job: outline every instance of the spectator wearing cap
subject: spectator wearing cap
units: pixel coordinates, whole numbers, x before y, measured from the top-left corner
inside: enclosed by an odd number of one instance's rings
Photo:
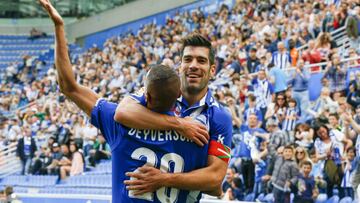
[[[255,73],[257,67],[260,63],[260,61],[257,57],[256,55],[257,49],[254,47],[253,46],[250,50],[249,55],[247,59],[247,72],[250,73],[248,74]]]
[[[59,163],[63,156],[62,152],[60,151],[60,147],[58,143],[56,142],[54,142],[51,147],[51,160],[52,160],[51,164],[47,166],[47,170],[48,174],[58,174],[58,167]]]
[[[288,51],[287,51],[283,42],[278,42],[277,47],[278,47],[278,51],[274,52],[272,56],[272,63],[274,64],[275,68],[279,68],[281,70],[285,70],[291,67],[291,57]]]
[[[30,168],[32,163],[32,159],[34,158],[37,148],[36,146],[35,139],[31,137],[31,131],[29,126],[25,126],[23,127],[24,137],[20,139],[19,139],[17,147],[17,155],[20,159],[22,163],[22,175],[28,175],[30,172]]]

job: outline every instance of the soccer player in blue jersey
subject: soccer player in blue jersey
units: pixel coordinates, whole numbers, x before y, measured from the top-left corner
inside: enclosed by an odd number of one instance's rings
[[[226,173],[229,159],[231,136],[232,138],[232,122],[230,113],[214,99],[211,92],[208,88],[209,78],[215,74],[215,54],[210,42],[204,37],[198,34],[192,34],[183,39],[182,43],[180,72],[182,96],[177,101],[175,112],[178,116],[185,117],[189,116],[206,125],[210,135],[210,141],[205,147],[208,153],[207,162],[207,167],[187,173],[164,173],[166,171],[147,166],[139,168],[138,171],[126,174],[134,179],[125,181],[129,190],[136,190],[135,194],[141,194],[155,191],[162,187],[173,187],[188,190],[199,190],[211,194],[215,194],[210,192],[221,186],[222,181]],[[114,119],[126,126],[134,128],[143,129],[165,130],[170,129],[176,122],[176,117],[161,115],[145,108],[134,98],[127,97],[119,105]],[[187,147],[180,151],[191,151]]]
[[[148,165],[160,168],[163,172],[185,173],[205,167],[207,160],[208,148],[204,147],[198,147],[194,142],[206,139],[207,132],[206,127],[198,122],[191,122],[186,119],[174,118],[175,123],[174,127],[178,132],[171,130],[140,130],[133,128],[128,128],[114,121],[114,117],[116,108],[116,104],[108,102],[89,89],[76,83],[69,58],[64,29],[64,23],[60,15],[48,0],[39,0],[53,21],[55,26],[56,45],[55,49],[55,63],[57,70],[60,89],[68,98],[76,103],[87,115],[91,116],[91,123],[100,129],[110,146],[112,151],[113,169],[113,176],[112,180],[113,188],[113,202],[117,203],[124,202],[198,202],[200,195],[200,191],[178,190],[180,189],[165,187],[159,188],[156,192],[152,192],[139,195],[127,190],[123,182],[128,179],[124,174],[129,171],[136,172],[141,166]],[[146,79],[146,93],[142,96],[132,96],[142,105],[153,111],[173,115],[173,111],[168,111],[175,103],[176,98],[180,95],[180,81],[174,70],[164,66],[159,65],[152,68],[149,72]],[[214,184],[207,187],[207,193],[216,193],[217,185]],[[201,122],[206,122],[206,117],[199,114],[196,118]],[[192,138],[196,137],[199,139],[193,142],[182,135],[187,135]],[[206,103],[214,102],[209,98]],[[225,139],[220,135],[218,136],[220,140]],[[197,187],[198,190],[203,188]]]

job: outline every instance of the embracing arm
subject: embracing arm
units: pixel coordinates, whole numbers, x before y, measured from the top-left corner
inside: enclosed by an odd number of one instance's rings
[[[174,187],[186,190],[201,190],[206,193],[216,196],[221,195],[221,185],[226,173],[227,168],[227,164],[223,161],[216,157],[209,154],[208,159],[208,166],[188,173],[166,173],[165,182],[164,181],[166,187]]]
[[[114,120],[128,127],[139,129],[169,130],[175,130],[184,136],[194,141],[198,145],[202,146],[206,143],[208,143],[209,135],[206,128],[202,123],[196,122],[191,118],[181,118],[157,113],[152,111],[141,105],[136,101],[130,97],[125,97],[120,103],[117,108],[114,116]]]
[[[126,180],[124,183],[128,185],[127,189],[132,190],[136,190],[135,194],[140,194],[148,192],[152,192],[156,190],[161,187],[171,187],[186,190],[199,190],[211,195],[218,196],[222,195],[221,185],[226,173],[227,167],[227,163],[216,157],[209,154],[208,159],[208,166],[204,168],[199,169],[186,173],[163,173],[159,170],[155,168],[146,166],[139,168],[140,173],[136,173],[130,172],[125,175],[136,178],[138,180]]]
[[[114,120],[128,127],[139,129],[143,129],[166,130],[171,130],[173,129],[178,130],[181,125],[181,119],[177,117],[167,115],[154,112],[141,105],[131,97],[127,96],[120,103],[117,108],[114,116]]]
[[[67,41],[65,37],[64,23],[62,18],[56,10],[51,4],[49,0],[38,0],[43,7],[48,13],[52,20],[55,26],[55,36],[56,40],[55,45],[55,64],[58,76],[57,78],[61,92],[74,102],[88,115],[90,115],[91,111],[95,104],[99,96],[90,89],[86,87],[80,85],[76,82],[69,57],[68,52]]]

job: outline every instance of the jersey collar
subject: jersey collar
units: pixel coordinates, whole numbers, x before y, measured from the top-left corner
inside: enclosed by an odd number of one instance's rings
[[[210,106],[211,104],[214,100],[214,98],[212,96],[211,90],[208,89],[207,93],[204,96],[201,100],[190,107],[188,103],[184,97],[182,96],[178,98],[178,102],[179,102],[187,108],[185,109],[192,108],[190,109],[195,108],[199,108],[197,107],[203,106],[205,105]]]

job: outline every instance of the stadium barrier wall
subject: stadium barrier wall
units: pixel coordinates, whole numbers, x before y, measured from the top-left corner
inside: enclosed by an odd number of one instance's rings
[[[30,194],[16,193],[16,197],[22,201],[28,203],[60,203],[64,202],[69,203],[111,203],[111,196],[109,195],[78,195],[74,194],[70,195],[66,194]],[[202,199],[201,198],[200,203],[225,203],[230,201],[216,199]],[[243,201],[231,201],[233,203],[249,203],[251,202]]]
[[[111,203],[111,196],[109,195],[93,195],[83,194],[79,195],[75,194],[39,194],[19,193],[15,193],[16,197],[22,201],[28,203],[81,203]]]

